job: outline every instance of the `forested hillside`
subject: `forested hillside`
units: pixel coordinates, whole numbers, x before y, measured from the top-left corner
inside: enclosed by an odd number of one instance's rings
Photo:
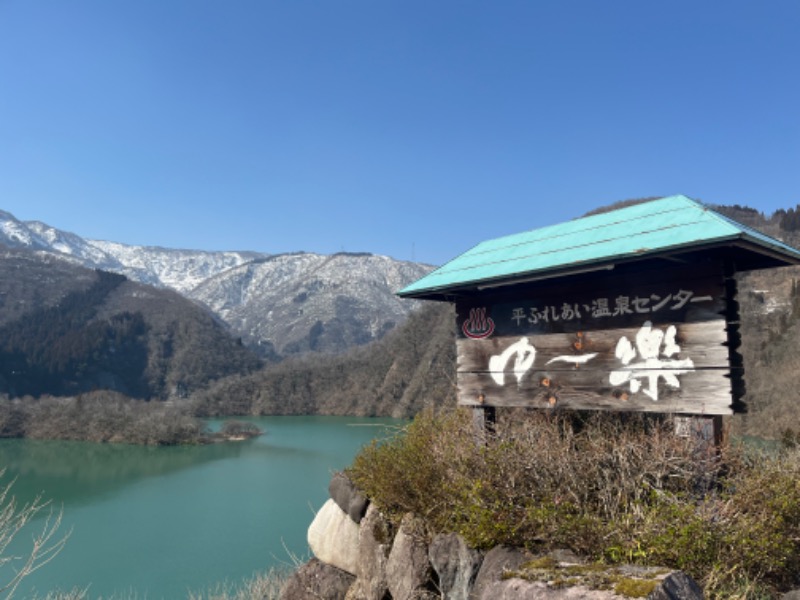
[[[23,250],[5,250],[0,263],[0,393],[12,397],[51,395],[67,396],[99,389],[112,390],[139,399],[182,397],[216,379],[236,373],[246,373],[260,366],[259,360],[244,348],[206,311],[172,292],[130,282],[122,275],[85,269]]]
[[[250,375],[229,377],[192,396],[200,416],[241,414],[268,415],[328,414],[337,415],[410,417],[426,406],[438,407],[455,404],[455,351],[454,334],[455,318],[453,309],[449,304],[427,303],[405,322],[382,339],[365,348],[357,348],[344,355],[311,353],[268,366]]]
[[[226,327],[205,310],[176,293],[131,282],[123,275],[81,268],[48,255],[24,249],[4,249],[0,263],[0,435],[138,441],[161,443],[166,440],[192,439],[198,427],[184,419],[191,416],[258,414],[333,414],[413,416],[424,405],[439,405],[454,401],[454,317],[450,305],[427,305],[380,341],[344,354],[309,352],[266,367],[231,335]],[[171,400],[167,411],[151,412],[133,400]],[[125,435],[115,431],[121,427],[131,429]]]

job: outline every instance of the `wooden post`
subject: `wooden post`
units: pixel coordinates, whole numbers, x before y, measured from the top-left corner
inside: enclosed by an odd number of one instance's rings
[[[695,415],[688,416],[676,416],[674,419],[676,435],[683,437],[690,438],[694,445],[693,454],[695,458],[696,470],[696,491],[702,495],[712,488],[716,482],[717,464],[723,437],[722,424],[722,417],[718,415],[713,416]]]
[[[495,434],[496,430],[496,409],[492,406],[477,406],[472,408],[473,413],[473,423],[475,439],[477,445],[486,445],[489,436]]]
[[[712,416],[694,415],[674,416],[675,434],[680,437],[692,438],[696,445],[696,452],[699,458],[711,458],[717,455],[722,442],[722,417],[717,415]]]

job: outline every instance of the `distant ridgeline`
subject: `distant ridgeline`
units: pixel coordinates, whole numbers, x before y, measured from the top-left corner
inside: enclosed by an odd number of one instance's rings
[[[124,275],[131,281],[175,291],[209,310],[227,326],[232,335],[264,359],[269,360],[309,352],[342,352],[354,346],[372,342],[405,320],[419,304],[401,301],[395,294],[397,290],[431,270],[431,266],[368,253],[343,252],[327,255],[305,252],[267,254],[251,251],[209,251],[128,245],[114,242],[87,239],[37,221],[22,221],[0,209],[0,245],[35,251],[37,260],[60,259],[91,269],[99,269]]]

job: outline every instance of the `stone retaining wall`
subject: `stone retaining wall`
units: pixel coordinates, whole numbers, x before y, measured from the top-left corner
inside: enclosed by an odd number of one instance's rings
[[[281,594],[281,600],[416,600],[436,599],[451,600],[550,600],[571,599],[604,600],[630,598],[621,592],[636,588],[638,596],[658,600],[697,600],[703,597],[700,588],[685,573],[661,569],[644,569],[640,567],[611,567],[600,572],[569,552],[556,552],[539,558],[517,548],[497,547],[485,553],[469,547],[461,537],[454,533],[437,535],[429,539],[423,521],[408,513],[396,529],[352,484],[344,474],[336,473],[329,487],[331,499],[324,504],[309,527],[308,542],[314,557],[294,574]]]

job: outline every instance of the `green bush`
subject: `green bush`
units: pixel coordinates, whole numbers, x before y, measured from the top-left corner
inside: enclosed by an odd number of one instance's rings
[[[460,415],[455,413],[435,415],[431,412],[425,412],[397,435],[381,442],[376,441],[362,449],[355,459],[349,473],[366,494],[399,522],[404,513],[412,512],[424,517],[440,530],[452,528],[452,513],[459,506],[471,479],[467,474],[477,467],[477,457],[471,446],[469,434]]]
[[[439,414],[424,412],[399,435],[364,448],[348,471],[353,480],[388,515],[398,521],[407,511],[424,517],[430,532],[456,531],[475,547],[486,548],[505,543],[540,551],[565,547],[596,561],[655,565],[685,570],[704,584],[709,598],[762,598],[797,585],[800,571],[800,451],[790,449],[779,455],[748,456],[741,448],[726,446],[718,456],[703,459],[690,439],[675,437],[670,418],[504,411],[495,434],[478,444],[467,410]]]

